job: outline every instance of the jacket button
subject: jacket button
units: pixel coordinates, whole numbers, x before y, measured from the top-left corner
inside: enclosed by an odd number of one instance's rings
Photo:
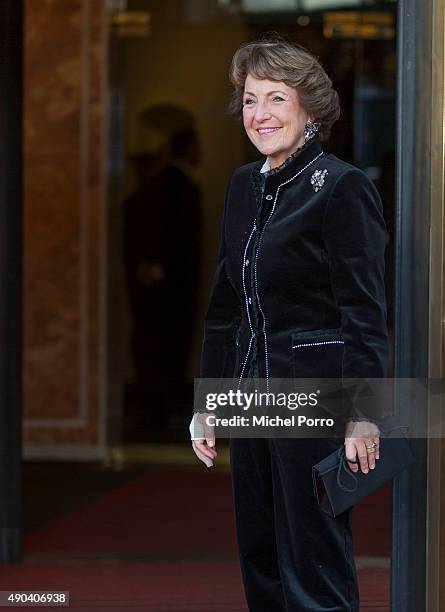
[[[249,264],[250,263],[248,259],[245,261],[245,266],[247,267]]]
[[[266,200],[272,200],[273,198],[273,196],[269,194],[267,195],[266,196]]]
[[[249,304],[253,303],[252,302],[252,300],[250,296],[248,299]]]

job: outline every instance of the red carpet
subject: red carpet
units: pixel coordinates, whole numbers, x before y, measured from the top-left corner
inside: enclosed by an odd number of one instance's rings
[[[52,554],[67,553],[77,555],[99,554],[104,555],[148,555],[157,557],[198,556],[234,556],[235,545],[230,482],[227,474],[202,470],[172,469],[149,470],[136,480],[115,490],[79,511],[70,514],[54,522],[48,527],[29,534],[25,541],[26,553]]]
[[[131,609],[146,610],[152,612],[225,612],[246,611],[237,563],[211,562],[175,562],[157,561],[155,562],[126,562],[90,564],[37,565],[29,564],[22,568],[11,566],[2,569],[0,580],[0,590],[9,589],[60,589],[70,591],[70,609],[93,610],[108,609],[125,611]]]
[[[80,509],[51,522],[47,527],[30,532],[25,539],[25,564],[2,566],[0,574],[0,590],[13,589],[66,590],[71,592],[70,610],[106,610],[119,611],[138,610],[152,612],[247,612],[245,605],[236,553],[230,479],[229,474],[197,468],[151,468],[135,479],[122,485]],[[387,556],[390,550],[390,487],[378,491],[355,509],[354,516],[356,554],[362,556]],[[389,612],[389,569],[359,569],[360,590],[362,602],[361,612]]]
[[[150,612],[247,612],[242,591],[241,580],[237,562],[168,562],[164,561],[148,562],[122,562],[45,565],[4,566],[1,571],[0,590],[11,589],[43,590],[60,589],[70,592],[70,610],[108,610],[119,611],[138,610]],[[389,612],[389,570],[359,570],[360,588],[362,603],[361,612]]]
[[[49,526],[28,535],[25,540],[25,553],[85,555],[137,555],[161,557],[196,556],[200,559],[204,556],[233,557],[235,553],[235,540],[230,482],[229,474],[202,470],[171,468],[169,469],[149,470],[139,478],[115,490],[89,505],[54,522]],[[361,556],[390,556],[391,506],[391,487],[386,485],[354,508],[354,528],[355,554]]]
[[[354,547],[356,556],[364,556],[391,557],[391,551],[392,506],[392,483],[389,482],[374,492],[354,507],[353,514]]]

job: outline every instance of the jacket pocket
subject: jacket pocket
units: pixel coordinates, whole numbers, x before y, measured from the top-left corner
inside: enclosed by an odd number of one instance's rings
[[[344,342],[340,329],[320,329],[297,332],[293,332],[291,336],[293,377],[296,378],[340,378],[342,373],[342,363],[344,347]]]

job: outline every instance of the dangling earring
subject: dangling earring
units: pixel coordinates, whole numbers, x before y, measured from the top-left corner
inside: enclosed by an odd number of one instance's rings
[[[304,130],[304,139],[305,143],[309,140],[314,137],[314,136],[318,131],[321,125],[320,123],[313,123],[313,122],[309,120],[306,124]]]

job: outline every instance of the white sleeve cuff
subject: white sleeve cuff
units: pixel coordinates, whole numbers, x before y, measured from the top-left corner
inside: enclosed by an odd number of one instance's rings
[[[199,414],[195,413],[190,423],[189,428],[190,433],[191,437],[191,440],[205,439],[204,428],[203,424],[199,420]]]

